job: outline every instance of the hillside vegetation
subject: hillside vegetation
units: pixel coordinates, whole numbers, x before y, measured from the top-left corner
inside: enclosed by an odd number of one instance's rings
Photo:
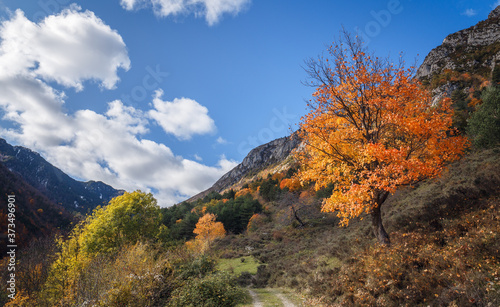
[[[309,114],[300,135],[305,143],[298,151],[263,168],[244,168],[245,178],[225,178],[233,184],[222,191],[211,189],[192,199],[168,208],[160,208],[151,193],[136,191],[117,196],[104,207],[98,207],[64,235],[58,234],[36,240],[18,253],[16,273],[17,293],[12,300],[4,287],[0,289],[0,303],[6,306],[249,306],[259,300],[269,300],[269,306],[290,300],[306,306],[500,306],[500,300],[500,122],[500,86],[494,77],[476,91],[477,102],[467,101],[467,118],[457,126],[461,109],[448,98],[433,106],[431,96],[405,69],[374,60],[350,40],[352,57],[346,61],[342,49],[332,48],[338,70],[319,85]],[[39,232],[43,234],[52,220],[39,220],[45,210],[56,213],[48,206],[22,227],[42,221]],[[0,263],[3,285],[8,281],[7,258]],[[331,72],[328,67],[312,64],[311,71]]]

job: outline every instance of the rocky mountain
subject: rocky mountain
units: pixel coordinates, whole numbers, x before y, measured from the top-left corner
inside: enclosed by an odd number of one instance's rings
[[[466,91],[470,88],[478,89],[484,81],[489,80],[495,67],[500,66],[500,6],[497,6],[489,15],[487,19],[471,27],[449,35],[444,39],[442,44],[431,51],[424,60],[422,65],[418,68],[416,76],[418,78],[433,89],[437,101],[444,96],[450,96],[453,91],[459,89]]]
[[[499,6],[489,14],[488,19],[484,20],[476,25],[449,35],[444,39],[442,45],[435,48],[427,55],[423,63],[417,71],[417,78],[423,79],[439,73],[446,69],[464,71],[476,71],[489,74],[500,61],[500,6]]]
[[[277,139],[257,147],[250,151],[243,161],[233,169],[222,177],[209,189],[196,195],[188,200],[188,202],[194,201],[207,195],[211,192],[216,192],[220,193],[241,181],[244,177],[270,166],[271,165],[282,162],[287,159],[292,151],[300,145],[300,140],[294,133],[293,135]]]
[[[96,206],[105,204],[114,197],[119,195],[124,192],[115,189],[105,183],[92,181],[86,182],[82,182],[75,180],[48,162],[37,153],[29,149],[19,146],[12,146],[3,139],[0,139],[0,162],[11,171],[21,176],[25,181],[45,195],[49,199],[62,206],[72,213],[74,211],[84,213],[93,210]]]

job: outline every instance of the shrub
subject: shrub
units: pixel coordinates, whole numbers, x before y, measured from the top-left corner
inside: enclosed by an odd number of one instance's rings
[[[211,258],[206,256],[202,256],[186,263],[182,263],[177,270],[179,272],[178,277],[180,279],[188,279],[198,277],[200,278],[215,272],[216,262]]]
[[[245,290],[234,286],[235,282],[228,273],[216,273],[200,278],[194,278],[188,279],[184,285],[173,292],[168,306],[205,307],[225,307],[236,306],[236,304],[247,301],[247,297],[248,295]]]
[[[476,112],[472,114],[472,115],[468,122],[467,131],[471,137],[475,146],[479,148],[490,148],[500,144],[500,87],[488,87],[482,97],[483,104],[479,106]]]

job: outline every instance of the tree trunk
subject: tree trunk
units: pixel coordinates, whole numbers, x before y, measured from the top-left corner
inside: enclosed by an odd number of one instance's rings
[[[372,214],[372,225],[375,236],[381,244],[386,246],[390,246],[390,241],[389,236],[386,231],[382,223],[381,207],[383,203],[386,199],[389,193],[384,191],[379,193],[378,193],[376,201],[377,205],[372,211],[371,216]]]
[[[295,210],[294,206],[292,204],[291,209],[293,214],[295,218],[299,223],[302,226],[300,227],[305,227],[305,225],[301,219],[299,217],[297,213],[298,210]]]

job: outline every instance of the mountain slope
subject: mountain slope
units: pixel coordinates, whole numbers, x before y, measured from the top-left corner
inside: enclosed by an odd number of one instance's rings
[[[85,213],[99,205],[105,204],[114,197],[119,195],[123,192],[101,182],[97,182],[93,181],[85,182],[76,181],[48,162],[37,153],[21,146],[12,146],[3,139],[0,139],[0,162],[10,170],[18,174],[32,186],[56,203],[61,205],[70,211],[74,211]]]
[[[277,139],[257,147],[250,151],[250,153],[246,156],[242,162],[222,177],[210,188],[198,194],[187,200],[188,202],[192,202],[202,198],[212,192],[220,193],[230,188],[242,180],[246,176],[256,172],[277,163],[285,161],[293,150],[301,144],[300,139],[295,134],[290,136]]]
[[[30,185],[19,175],[8,170],[4,165],[0,163],[0,243],[0,258],[5,255],[6,247],[8,215],[8,195],[15,195],[15,204],[16,244],[20,247],[25,246],[32,239],[38,237],[42,237],[61,229],[66,229],[75,218],[63,208],[57,205],[37,190]]]
[[[454,33],[447,36],[441,45],[433,49],[426,57],[422,65],[418,68],[416,76],[419,79],[433,91],[435,102],[444,97],[450,97],[455,90],[462,95],[469,96],[471,101],[474,97],[478,103],[481,89],[492,79],[492,74],[495,69],[500,70],[500,5],[489,14],[488,18],[469,28]]]

